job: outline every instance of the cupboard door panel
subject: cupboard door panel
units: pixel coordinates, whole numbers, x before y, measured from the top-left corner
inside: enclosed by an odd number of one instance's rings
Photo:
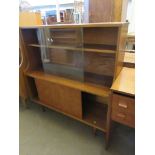
[[[81,96],[81,92],[77,90],[61,85],[59,85],[54,83],[48,82],[43,80],[35,79],[35,81],[37,88],[39,99],[39,100],[48,105],[56,108],[63,111],[64,112],[70,114],[79,118],[82,118],[82,107]]]

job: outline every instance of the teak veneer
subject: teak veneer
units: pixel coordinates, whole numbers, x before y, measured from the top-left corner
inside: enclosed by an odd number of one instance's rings
[[[116,80],[114,82],[111,88],[111,90],[116,91],[114,92],[122,93],[126,95],[135,96],[135,70],[136,69],[132,68],[123,67],[123,68]]]
[[[100,96],[104,97],[108,97],[110,94],[110,90],[108,88],[101,86],[93,84],[85,83],[77,81],[64,78],[58,76],[52,75],[47,74],[42,71],[33,71],[29,72],[26,72],[26,76],[27,75],[36,79],[44,80],[50,82],[66,86],[67,87],[68,87],[79,90],[89,93],[90,93]]]
[[[102,130],[105,134],[106,147],[108,145],[110,126],[110,110],[111,92],[110,88],[113,82],[117,77],[122,69],[123,65],[125,46],[128,27],[128,23],[116,22],[113,23],[109,22],[107,23],[79,24],[68,24],[26,27],[20,27],[21,38],[26,64],[24,71],[27,82],[29,98],[33,101],[44,106],[54,110],[90,126],[94,129]]]

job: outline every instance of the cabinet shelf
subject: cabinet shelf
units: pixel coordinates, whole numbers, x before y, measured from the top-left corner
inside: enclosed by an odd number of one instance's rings
[[[34,78],[47,81],[62,85],[72,88],[86,92],[94,94],[100,96],[104,97],[108,97],[110,94],[111,93],[109,88],[108,87],[100,86],[95,84],[85,83],[87,82],[82,82],[61,77],[49,74],[47,74],[42,71],[29,71],[25,73],[27,74],[26,75]]]
[[[88,48],[88,45],[87,48],[84,48],[80,47],[82,48],[78,47],[67,46],[57,45],[48,45],[50,46],[44,45],[34,44],[30,44],[28,46],[33,47],[37,47],[41,48],[39,47],[45,48],[49,48],[60,49],[69,50],[73,50],[78,52],[82,52],[82,50],[86,52],[101,53],[111,54],[115,54],[115,50],[103,49],[92,48]]]
[[[76,36],[52,36],[53,39],[75,39],[76,40],[77,39]]]

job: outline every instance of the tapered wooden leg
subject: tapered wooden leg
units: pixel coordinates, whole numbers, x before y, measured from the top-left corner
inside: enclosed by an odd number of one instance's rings
[[[111,132],[106,132],[105,139],[105,149],[108,149],[109,145],[109,138],[110,134],[109,133]]]
[[[26,109],[29,108],[27,101],[27,99],[25,98],[21,98],[22,102],[22,104],[24,105],[24,109],[25,107]]]
[[[105,149],[108,149],[109,145],[109,142],[111,130],[111,120],[109,119],[107,123],[107,130],[105,134]]]
[[[46,110],[44,106],[41,106],[42,112],[46,112]]]
[[[93,133],[96,137],[96,131],[97,131],[95,127],[93,127]]]
[[[106,129],[105,140],[105,149],[108,149],[109,144],[109,140],[111,127],[111,105],[112,101],[111,103],[112,99],[112,93],[109,97],[108,109],[107,114],[107,126],[106,124],[107,128],[106,126],[107,131]]]

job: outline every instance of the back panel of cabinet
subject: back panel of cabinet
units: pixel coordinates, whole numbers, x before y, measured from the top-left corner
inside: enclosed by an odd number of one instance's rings
[[[88,53],[84,53],[85,63],[84,70],[84,74],[85,80],[86,82],[95,83],[101,85],[103,85],[109,87],[111,86],[113,80],[115,64],[115,56],[112,54],[103,54]]]
[[[109,87],[112,85],[113,78],[114,76],[115,67],[115,63],[117,44],[118,32],[118,28],[112,27],[114,28],[105,27],[99,28],[101,27],[96,28],[92,27],[94,28],[84,28],[83,32],[83,36],[84,48],[88,49],[88,50],[84,52],[84,79],[86,82],[93,83],[106,86]]]

